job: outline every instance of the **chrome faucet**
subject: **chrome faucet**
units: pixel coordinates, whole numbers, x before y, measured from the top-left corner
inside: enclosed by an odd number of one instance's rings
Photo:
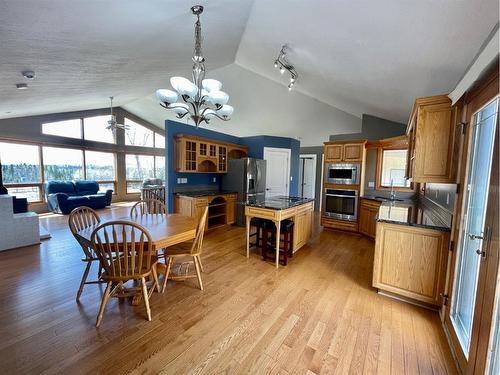
[[[391,187],[390,196],[390,200],[394,201],[396,198],[396,192],[394,191],[393,180],[392,178],[391,180]]]

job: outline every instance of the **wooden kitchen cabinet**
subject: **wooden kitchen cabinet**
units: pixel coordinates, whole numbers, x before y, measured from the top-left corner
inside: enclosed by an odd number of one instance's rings
[[[312,233],[312,218],[313,212],[312,207],[312,203],[310,203],[299,207],[298,206],[296,215],[294,219],[294,251],[299,248],[306,244],[310,238]]]
[[[456,183],[456,168],[458,157],[458,145],[461,135],[461,108],[457,106],[451,106],[451,100],[445,95],[419,98],[415,102],[407,129],[408,145],[407,177],[412,179],[412,182]]]
[[[324,148],[325,162],[333,163],[348,162],[357,162],[361,163],[364,159],[364,155],[365,145],[366,141],[361,141],[357,142],[349,141],[344,142],[338,141],[334,141],[332,142],[326,142]]]
[[[236,222],[237,202],[237,196],[236,194],[226,195],[227,201],[227,208],[226,223],[229,225],[233,224]]]
[[[430,305],[439,306],[443,303],[440,295],[444,290],[449,238],[449,232],[419,227],[378,222],[376,237],[373,276],[373,286],[381,290]]]
[[[347,143],[344,146],[343,157],[343,161],[348,162],[361,162],[363,158],[364,144],[364,143],[351,144]]]
[[[325,161],[328,162],[342,162],[343,145],[339,144],[333,144],[331,145],[325,145],[324,156],[325,154]]]
[[[237,195],[235,194],[216,194],[208,196],[198,197],[194,197],[187,195],[183,195],[180,193],[175,196],[174,203],[174,212],[177,213],[195,218],[198,222],[200,220],[206,208],[209,207],[208,220],[208,225],[206,226],[206,230],[214,228],[223,225],[236,223]]]
[[[373,239],[376,237],[376,221],[381,202],[373,200],[360,198],[359,221],[359,232]]]
[[[228,159],[235,159],[247,157],[248,153],[247,147],[235,144],[226,143],[194,136],[180,134],[175,136],[174,140],[175,156],[174,164],[177,172],[202,173],[227,173],[227,167]]]

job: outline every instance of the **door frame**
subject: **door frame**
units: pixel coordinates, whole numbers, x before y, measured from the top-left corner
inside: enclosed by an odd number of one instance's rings
[[[266,160],[266,152],[272,151],[281,152],[285,152],[288,154],[287,159],[287,191],[287,195],[290,195],[290,191],[291,183],[290,185],[291,167],[291,149],[287,148],[266,147],[264,147],[263,152],[263,159]],[[266,175],[268,168],[266,164],[266,166]]]
[[[479,320],[484,318],[483,307],[485,303],[483,290],[485,286],[484,281],[487,268],[487,262],[483,262],[480,266],[480,272],[477,289],[476,300],[471,337],[471,342],[468,359],[463,352],[458,338],[455,333],[451,317],[452,298],[458,264],[458,251],[457,247],[460,242],[461,229],[462,229],[465,210],[465,188],[469,174],[469,165],[472,142],[472,135],[471,126],[474,114],[498,95],[498,64],[481,83],[466,94],[463,100],[462,122],[466,126],[459,157],[459,164],[457,168],[457,181],[459,189],[456,201],[451,237],[454,244],[446,280],[445,296],[448,296],[448,301],[443,308],[442,314],[443,326],[453,353],[456,359],[459,369],[464,373],[473,373],[474,367],[482,365],[478,361],[483,361],[487,358],[481,359],[477,357],[478,344],[477,340],[479,328],[489,330],[491,326],[491,316],[487,327]],[[490,193],[489,202],[495,190],[492,186],[493,177],[490,181]],[[497,122],[496,143],[498,143],[498,124]],[[490,173],[494,173],[495,159]],[[493,158],[498,149],[494,147]],[[495,269],[494,275],[496,279],[498,270]],[[494,295],[485,295],[489,298],[494,298]],[[489,271],[488,279],[493,276]],[[498,221],[498,211],[496,219]]]
[[[313,199],[315,200],[314,204],[315,206],[316,198],[316,187],[317,167],[317,155],[315,154],[300,154],[299,156],[299,160],[303,158],[312,158],[313,160],[314,169],[313,176],[314,176],[312,185],[313,187]],[[301,182],[302,181],[299,181],[299,185]],[[300,176],[300,172],[299,170],[299,174]],[[299,168],[300,170],[300,165]]]

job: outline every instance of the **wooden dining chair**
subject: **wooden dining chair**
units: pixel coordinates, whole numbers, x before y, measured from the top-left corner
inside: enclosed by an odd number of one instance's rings
[[[76,300],[79,301],[81,295],[86,284],[93,284],[102,283],[101,275],[102,269],[101,265],[99,264],[98,276],[97,280],[87,281],[88,276],[92,265],[95,262],[99,262],[99,259],[92,248],[89,243],[83,241],[80,237],[76,235],[78,232],[89,228],[96,227],[100,224],[101,220],[97,212],[91,208],[84,206],[73,209],[70,214],[68,222],[69,224],[70,230],[75,238],[78,242],[83,250],[84,256],[81,260],[86,263],[86,267],[82,276],[79,288],[76,296]]]
[[[197,277],[200,289],[203,290],[203,285],[201,275],[203,268],[200,257],[202,253],[202,248],[204,235],[208,212],[208,206],[204,212],[197,227],[196,234],[194,240],[185,242],[166,248],[165,260],[167,264],[165,278],[163,283],[162,292],[165,292],[168,278],[172,264],[179,258],[184,257],[191,257],[195,267],[196,275],[179,275],[171,276],[171,280],[185,280],[185,279]]]
[[[139,224],[128,221],[118,220],[105,223],[97,227],[91,235],[91,242],[104,268],[102,278],[107,284],[96,321],[96,327],[100,325],[107,302],[111,296],[126,297],[137,294],[141,290],[148,320],[151,321],[151,311],[149,303],[149,299],[155,288],[159,289],[159,285],[156,267],[158,260],[153,248],[152,237],[148,230]],[[130,280],[139,281],[139,287],[125,288],[124,284]],[[145,279],[153,277],[153,282],[149,290]]]
[[[166,208],[164,203],[159,200],[155,199],[150,199],[146,200],[141,200],[135,203],[132,207],[130,211],[130,217],[133,218],[142,215],[152,214],[157,215],[161,215],[166,214]]]

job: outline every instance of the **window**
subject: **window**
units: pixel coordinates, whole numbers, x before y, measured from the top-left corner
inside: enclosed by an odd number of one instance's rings
[[[42,133],[45,134],[73,138],[80,139],[82,138],[81,127],[81,119],[73,119],[69,120],[55,122],[45,123],[42,124]]]
[[[159,134],[160,133],[155,133],[155,135],[154,144],[155,148],[165,148],[165,137]]]
[[[160,179],[165,180],[165,157],[161,156],[155,156],[155,178],[159,178]]]
[[[88,117],[83,119],[84,131],[84,139],[93,141],[109,143],[115,143],[115,138],[113,132],[107,128],[108,124],[107,123],[110,119],[110,115],[100,116]]]
[[[92,151],[85,151],[86,179],[98,181],[110,182],[115,180],[115,157],[113,153]]]
[[[39,147],[34,145],[29,145],[0,142],[0,158],[2,165],[3,182],[7,188],[9,193],[19,198],[27,198],[29,202],[40,201],[41,199],[40,189],[41,185],[41,172],[39,151]]]
[[[154,147],[154,142],[153,138],[154,132],[143,126],[129,119],[125,118],[124,124],[129,126],[125,133],[125,145],[148,147]]]
[[[377,184],[377,188],[391,188],[391,186],[399,189],[411,189],[410,181],[405,178],[406,165],[407,161],[407,149],[381,149],[377,152],[379,152]]]
[[[154,178],[154,156],[150,155],[138,155],[126,154],[126,171],[127,189],[127,193],[138,192],[140,191],[140,187],[143,179],[148,178]]]
[[[64,180],[83,179],[83,155],[81,150],[64,148],[48,147],[43,147],[43,152],[44,176],[46,181],[53,180]]]

